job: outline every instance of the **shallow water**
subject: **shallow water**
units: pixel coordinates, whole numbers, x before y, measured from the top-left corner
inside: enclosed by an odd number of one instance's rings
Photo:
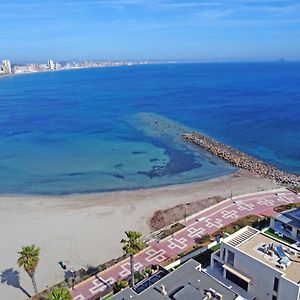
[[[0,80],[0,193],[35,193],[56,194],[141,188],[201,180],[231,173],[236,170],[222,161],[181,141],[180,134],[186,126],[198,130],[290,172],[300,174],[300,63],[274,64],[196,64],[156,65],[54,72],[10,77]]]

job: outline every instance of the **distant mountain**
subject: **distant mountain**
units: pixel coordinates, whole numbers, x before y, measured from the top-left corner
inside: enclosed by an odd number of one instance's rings
[[[285,63],[288,61],[284,58],[281,58],[279,59],[275,62],[281,63]]]

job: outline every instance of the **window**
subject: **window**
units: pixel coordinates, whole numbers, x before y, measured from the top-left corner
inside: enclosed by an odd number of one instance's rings
[[[275,277],[274,280],[273,290],[277,292],[278,291],[279,279]]]
[[[234,253],[228,250],[228,252],[227,263],[232,266],[234,265]]]
[[[228,279],[246,291],[248,291],[248,283],[236,275],[227,270],[226,271],[226,278]]]
[[[224,262],[225,260],[225,248],[223,248],[222,251],[222,257],[221,257]]]

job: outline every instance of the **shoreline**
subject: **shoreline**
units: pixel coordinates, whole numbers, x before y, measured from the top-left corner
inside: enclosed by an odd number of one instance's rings
[[[128,67],[140,65],[150,65],[161,64],[159,63],[152,62],[144,63],[136,63],[132,62],[130,63],[117,65],[103,65],[95,66],[79,67],[67,68],[48,70],[49,69],[41,70],[16,72],[14,73],[0,75],[0,79],[6,77],[13,77],[16,75],[23,75],[34,74],[47,73],[63,71],[72,71],[84,69],[97,69],[115,67]],[[168,62],[165,63],[168,64]]]
[[[74,71],[84,69],[97,69],[113,67],[125,67],[125,66],[129,67],[133,65],[109,65],[111,66],[106,66],[88,67],[83,67],[64,69],[45,70],[30,71],[26,72],[18,72],[14,73],[6,74],[1,75],[0,78],[1,79],[9,77],[13,77],[12,78],[16,76],[29,75],[37,74],[50,73],[65,71]],[[132,64],[135,65],[139,65],[137,64]]]
[[[39,193],[26,193],[22,194],[22,193],[18,194],[10,193],[0,193],[0,199],[4,197],[13,197],[11,198],[22,197],[24,198],[29,197],[33,198],[36,197],[51,197],[55,198],[60,197],[78,197],[82,196],[83,197],[91,195],[92,196],[100,196],[106,194],[126,192],[132,192],[146,190],[152,190],[161,189],[186,185],[193,184],[198,184],[213,180],[219,180],[217,179],[233,176],[243,176],[241,173],[245,171],[237,169],[236,171],[226,174],[217,176],[202,178],[204,179],[197,179],[189,181],[184,181],[180,183],[175,183],[163,184],[155,186],[143,187],[138,187],[118,189],[109,189],[105,190],[80,192],[64,193],[57,194]]]
[[[240,169],[245,170],[262,177],[274,180],[280,184],[285,185],[289,187],[297,187],[300,183],[300,176],[283,171],[276,167],[262,160],[260,160],[246,153],[227,145],[222,143],[203,134],[199,132],[194,132],[190,133],[186,133],[181,136],[186,140],[190,142],[197,146],[202,148],[231,164],[231,165]]]
[[[212,196],[230,197],[231,191],[234,196],[248,193],[277,188],[279,185],[270,180],[252,175],[243,171],[234,174],[204,181],[146,189],[78,195],[52,196],[0,196],[0,235],[5,242],[0,258],[0,274],[6,270],[12,269],[19,272],[21,285],[28,291],[32,292],[31,281],[23,270],[17,267],[17,253],[21,246],[35,244],[41,247],[41,258],[36,273],[36,277],[39,291],[64,279],[64,272],[58,264],[58,260],[63,259],[68,267],[75,270],[88,265],[98,265],[121,255],[122,251],[120,241],[124,236],[124,230],[136,230],[142,232],[143,236],[150,234],[149,219],[157,210],[169,208],[181,204],[203,200]],[[24,295],[17,289],[2,283],[0,287],[0,294],[8,299],[21,300]]]

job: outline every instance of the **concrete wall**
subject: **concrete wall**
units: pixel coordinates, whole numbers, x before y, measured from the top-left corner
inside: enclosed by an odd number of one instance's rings
[[[300,300],[300,290],[298,285],[298,289],[294,287],[295,285],[295,283],[294,283],[289,280],[285,278],[283,279],[285,280],[280,279],[279,284],[278,295],[278,299],[276,300]]]
[[[277,300],[298,300],[299,286],[283,277],[281,272],[269,267],[266,265],[231,246],[226,244],[222,244],[221,251],[223,247],[235,253],[234,263],[233,268],[245,275],[251,279],[251,281],[248,286],[248,293],[254,296],[259,300],[271,300],[273,295],[278,296]],[[279,278],[279,283],[278,294],[273,291],[274,281],[275,277]],[[227,252],[226,256],[225,260],[227,260]]]

